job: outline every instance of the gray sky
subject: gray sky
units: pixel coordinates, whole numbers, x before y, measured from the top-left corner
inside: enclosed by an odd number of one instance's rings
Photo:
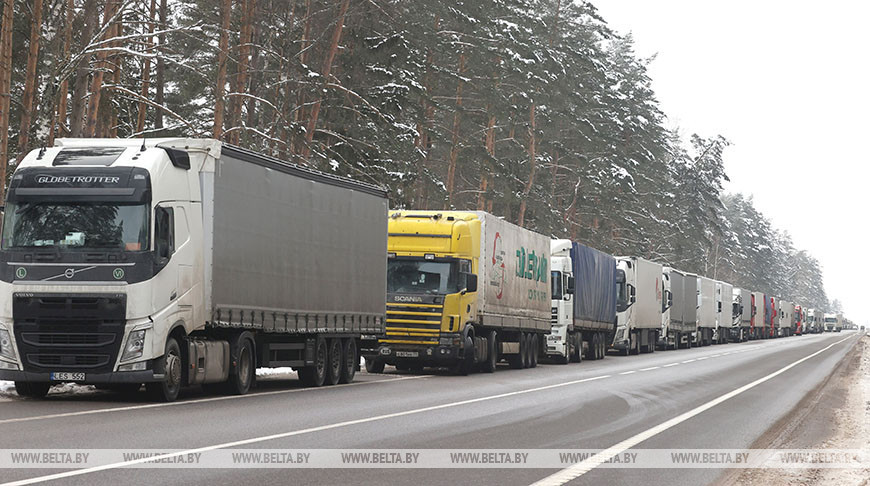
[[[650,68],[654,88],[672,127],[679,128],[684,137],[694,132],[704,136],[723,135],[734,144],[726,151],[725,168],[731,182],[725,190],[754,195],[755,204],[779,229],[789,231],[797,248],[807,250],[822,263],[828,297],[842,300],[848,318],[867,324],[865,276],[870,275],[866,248],[868,237],[867,199],[869,195],[867,154],[870,72],[867,53],[870,31],[866,26],[870,3],[838,0],[823,2],[790,1],[630,0],[591,0],[608,23],[620,33],[633,32],[639,56],[657,55]]]

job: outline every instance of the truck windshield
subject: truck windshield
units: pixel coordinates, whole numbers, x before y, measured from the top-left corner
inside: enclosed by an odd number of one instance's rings
[[[149,246],[149,207],[143,204],[85,203],[40,203],[8,203],[3,223],[2,246],[3,250],[28,248],[89,249],[110,249],[126,251],[146,251]]]
[[[552,292],[551,300],[559,300],[563,299],[562,280],[562,276],[561,272],[557,271],[551,271],[551,294]]]
[[[388,266],[387,286],[388,292],[401,293],[434,294],[444,295],[460,292],[465,283],[460,281],[459,261],[440,261],[409,259],[389,259]]]

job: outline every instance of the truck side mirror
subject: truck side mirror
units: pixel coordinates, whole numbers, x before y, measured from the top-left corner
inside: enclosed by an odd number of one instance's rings
[[[478,277],[476,274],[466,273],[465,276],[466,285],[465,288],[464,293],[471,292],[477,292],[478,288]]]
[[[567,281],[567,285],[566,292],[564,292],[568,295],[573,295],[575,292],[575,278],[572,276],[568,276]]]

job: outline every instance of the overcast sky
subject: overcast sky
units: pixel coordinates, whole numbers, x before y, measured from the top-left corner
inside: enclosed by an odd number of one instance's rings
[[[828,297],[841,299],[847,316],[860,323],[868,323],[866,283],[870,270],[866,248],[868,240],[868,151],[870,103],[870,75],[868,51],[870,32],[866,25],[870,3],[838,0],[825,2],[786,1],[630,0],[591,0],[608,23],[620,33],[632,32],[639,56],[657,55],[650,68],[654,88],[672,127],[678,127],[682,134],[723,135],[734,144],[725,153],[725,169],[731,180],[725,190],[754,195],[755,204],[777,227],[790,233],[797,248],[807,250],[822,263]]]

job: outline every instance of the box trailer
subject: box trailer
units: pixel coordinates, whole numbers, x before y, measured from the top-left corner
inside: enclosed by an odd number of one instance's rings
[[[793,335],[795,326],[794,317],[795,307],[793,302],[787,301],[781,299],[778,301],[777,322],[777,337],[787,337]]]
[[[752,292],[752,314],[750,339],[762,339],[765,327],[766,306],[765,303],[767,299],[766,295],[762,292]]]
[[[351,381],[359,364],[359,348],[367,346],[364,337],[381,335],[385,326],[387,193],[383,188],[326,174],[213,140],[181,139],[122,140],[114,139],[59,139],[56,147],[32,152],[18,165],[8,194],[2,257],[0,315],[18,350],[13,366],[0,370],[0,379],[13,379],[20,394],[42,397],[53,383],[74,382],[134,390],[143,384],[158,400],[174,400],[182,386],[200,384],[239,394],[249,391],[258,366],[292,366],[306,385],[317,386]]]
[[[668,267],[663,267],[662,281],[664,293],[663,298],[662,329],[659,336],[658,345],[660,349],[677,349],[685,346],[695,330],[696,314],[696,276]]]
[[[662,300],[662,287],[661,283],[663,268],[660,264],[637,257],[617,257],[617,276],[620,287],[617,312],[617,328],[610,348],[619,351],[625,355],[643,352],[654,352],[661,328]]]
[[[551,269],[552,327],[546,341],[546,353],[549,358],[559,363],[578,362],[584,357],[588,359],[599,359],[604,357],[608,338],[613,334],[616,324],[616,259],[611,255],[569,240],[551,240]]]
[[[717,344],[726,344],[733,328],[735,319],[733,301],[733,286],[727,282],[716,281],[715,285],[717,313],[717,326],[714,333],[713,342]]]
[[[717,313],[716,286],[715,281],[707,277],[699,276],[697,279],[699,292],[697,297],[698,307],[698,317],[694,342],[695,346],[707,346],[713,343],[714,332],[717,327]]]
[[[386,336],[379,340],[378,348],[366,356],[366,367],[373,372],[382,371],[386,363],[400,368],[451,367],[456,374],[468,374],[476,365],[488,372],[495,371],[497,362],[505,358],[513,368],[535,367],[551,323],[550,239],[485,212],[469,211],[426,211],[404,210],[391,212],[388,224],[388,288]]]

